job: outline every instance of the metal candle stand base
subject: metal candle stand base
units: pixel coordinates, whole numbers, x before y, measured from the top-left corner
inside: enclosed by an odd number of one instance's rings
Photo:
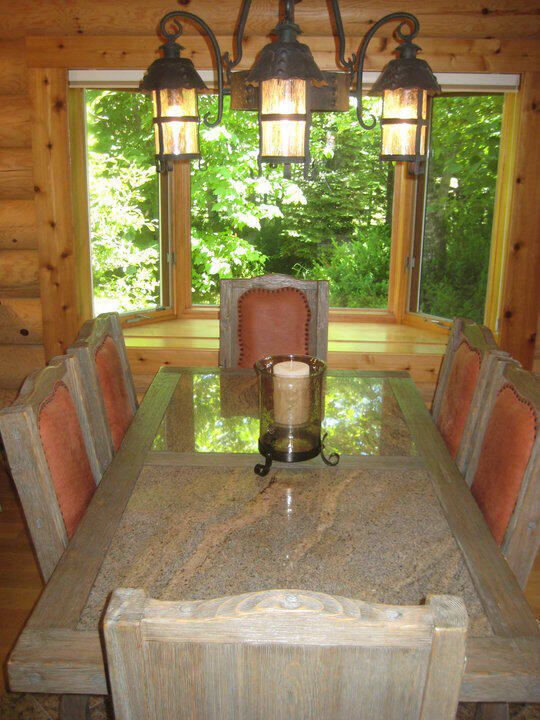
[[[338,453],[334,452],[327,456],[325,453],[325,443],[327,432],[322,437],[318,445],[308,451],[296,452],[284,452],[276,451],[269,441],[271,439],[267,433],[263,438],[259,438],[258,446],[260,454],[264,456],[266,462],[255,464],[254,471],[259,477],[264,477],[269,473],[273,461],[284,462],[289,463],[305,461],[315,457],[320,454],[324,463],[329,466],[336,466],[339,462],[340,457]]]

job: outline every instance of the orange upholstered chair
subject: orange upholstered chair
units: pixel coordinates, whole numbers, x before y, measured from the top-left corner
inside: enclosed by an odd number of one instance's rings
[[[512,361],[498,360],[494,367],[483,407],[476,427],[475,438],[466,478],[496,541],[500,546],[522,587],[525,585],[540,542],[540,440],[539,427],[540,405],[540,381]]]
[[[467,319],[458,318],[454,321],[439,376],[433,406],[433,417],[451,454],[461,471],[465,473],[470,451],[472,438],[482,400],[485,393],[491,369],[497,357],[509,357],[498,348],[490,330]]]
[[[36,371],[26,380],[16,401],[10,406],[0,411],[0,428],[11,471],[22,505],[44,579],[48,579],[77,527],[95,491],[106,465],[106,438],[94,430],[87,397],[78,375],[75,358],[65,356],[54,359],[45,369]]]
[[[78,360],[84,382],[91,392],[92,409],[110,435],[110,449],[111,457],[118,449],[137,409],[136,393],[128,360],[119,317],[117,313],[105,313],[84,325],[75,344],[68,348],[68,354],[75,356]]]
[[[328,339],[328,282],[300,280],[283,275],[274,274],[249,279],[221,280],[220,287],[220,366],[251,368],[256,360],[271,354],[309,354],[326,360]]]

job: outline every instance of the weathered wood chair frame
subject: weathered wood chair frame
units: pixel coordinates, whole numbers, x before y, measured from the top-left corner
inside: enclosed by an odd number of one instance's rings
[[[104,629],[108,667],[116,720],[157,720],[182,719],[229,720],[240,718],[304,720],[377,717],[405,720],[446,720],[455,717],[465,661],[465,643],[468,618],[462,599],[449,596],[432,596],[424,607],[374,605],[351,599],[300,590],[272,590],[202,601],[170,602],[149,599],[143,590],[118,589],[114,592],[105,616]],[[366,714],[366,706],[375,712]]]
[[[12,405],[0,411],[0,428],[13,479],[16,486],[44,580],[48,580],[68,544],[66,529],[41,441],[38,426],[38,415],[41,404],[51,393],[58,382],[65,384],[75,405],[93,477],[97,485],[109,463],[108,439],[96,423],[77,369],[77,362],[74,357],[58,356],[44,369],[35,371],[26,379],[16,400]]]
[[[462,342],[466,341],[471,348],[479,353],[481,357],[481,365],[477,383],[472,400],[461,442],[456,459],[456,463],[461,472],[465,474],[469,460],[479,414],[484,402],[487,388],[493,367],[498,358],[509,358],[508,354],[499,348],[490,330],[486,327],[465,318],[456,318],[453,323],[446,350],[440,370],[431,413],[436,424],[441,410],[442,402],[449,378],[455,354]]]
[[[238,327],[238,301],[241,295],[248,290],[255,288],[263,288],[269,290],[276,290],[288,287],[294,288],[303,292],[307,299],[311,313],[309,329],[309,354],[326,361],[328,346],[328,321],[329,285],[327,280],[315,281],[303,280],[280,274],[269,274],[246,279],[221,279],[220,284],[220,332],[219,365],[223,367],[237,367],[239,358]]]
[[[540,544],[540,429],[537,434],[523,478],[515,507],[503,540],[501,548],[521,587],[525,587]],[[507,382],[511,383],[519,394],[533,406],[537,416],[540,420],[540,382],[532,373],[525,370],[512,360],[498,359],[491,371],[491,377],[475,430],[475,437],[465,478],[470,487],[473,483],[480,457],[486,431],[499,390]]]
[[[67,353],[77,358],[78,363],[84,384],[88,389],[90,407],[96,421],[107,435],[109,440],[110,461],[114,456],[114,447],[96,366],[95,355],[108,335],[112,338],[118,350],[124,379],[132,411],[134,415],[138,407],[137,396],[129,363],[119,315],[115,312],[102,314],[84,324],[75,343],[67,349]]]

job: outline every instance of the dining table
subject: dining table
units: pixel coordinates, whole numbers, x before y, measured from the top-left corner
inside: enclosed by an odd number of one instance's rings
[[[474,702],[540,702],[540,637],[536,617],[497,545],[414,383],[406,372],[328,370],[325,380],[323,429],[327,451],[341,455],[335,468],[325,465],[320,456],[304,462],[274,463],[266,478],[253,472],[258,461],[259,413],[257,378],[253,370],[214,368],[177,368],[165,366],[155,375],[111,465],[107,469],[81,521],[31,615],[10,656],[8,670],[10,689],[22,692],[96,695],[108,693],[101,622],[112,591],[120,587],[143,588],[151,597],[163,599],[205,599],[275,588],[317,591],[376,603],[417,605],[433,594],[457,595],[464,599],[469,619],[465,668],[459,700]]]

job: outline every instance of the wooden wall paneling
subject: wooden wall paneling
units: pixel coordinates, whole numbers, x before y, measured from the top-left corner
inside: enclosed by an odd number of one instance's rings
[[[39,298],[8,298],[0,297],[0,343],[23,344],[33,344],[42,343],[43,337],[41,302]]]
[[[5,344],[1,346],[0,355],[0,388],[11,389],[18,389],[27,376],[34,370],[45,365],[45,359],[43,345]]]
[[[73,238],[77,305],[80,325],[93,317],[92,296],[92,275],[91,266],[87,166],[86,125],[86,120],[83,89],[69,89],[68,94],[69,134],[71,165],[73,219],[74,234]]]
[[[34,250],[10,250],[0,250],[0,293],[6,297],[39,297],[38,260],[38,253]]]
[[[30,99],[25,95],[2,95],[0,98],[0,148],[12,147],[23,148],[31,148],[30,105]]]
[[[97,35],[118,34],[141,35],[156,27],[162,15],[172,8],[168,0],[116,0],[113,5],[107,0],[73,0],[68,4],[50,0],[42,0],[38,3],[24,3],[24,13],[19,0],[3,0],[1,34],[5,37],[20,37],[26,35]],[[448,38],[450,28],[454,37],[527,37],[539,32],[540,21],[534,4],[529,0],[491,0],[487,8],[484,0],[416,0],[406,8],[418,15],[424,36]],[[403,10],[403,4],[395,0],[373,0],[369,4],[359,0],[341,0],[340,6],[347,35],[362,35],[378,18],[387,13]],[[237,0],[196,0],[188,8],[212,24],[215,34],[226,34],[238,17],[240,4]],[[324,0],[305,0],[297,10],[296,19],[306,35],[327,35],[331,28],[331,19]],[[271,0],[254,0],[246,28],[247,36],[266,35],[275,26],[278,18],[277,4]],[[382,36],[390,37],[396,28],[388,25],[381,29]],[[196,34],[195,26],[186,23],[185,35]]]
[[[408,307],[409,277],[410,273],[406,265],[406,259],[411,253],[411,244],[413,236],[416,194],[416,179],[409,174],[408,163],[396,163],[393,206],[391,251],[388,308],[393,314],[397,322],[401,322],[405,316]]]
[[[24,60],[25,50],[25,44],[24,40],[21,36],[19,39],[3,39],[0,43],[0,95],[26,95],[28,91],[26,68]],[[4,12],[4,5],[0,13],[0,26],[3,25],[5,19]],[[21,17],[24,17],[24,13],[21,13]],[[18,9],[20,12],[20,5]]]
[[[19,148],[9,147],[0,149],[0,201],[4,199],[33,199],[33,194],[32,152],[30,148]]]
[[[71,203],[71,184],[68,130],[67,87],[67,71],[56,69],[38,69],[30,71],[30,84],[33,107],[32,140],[34,159],[34,179],[36,190],[37,229],[40,269],[40,285],[43,308],[43,332],[46,358],[61,354],[75,339],[79,329],[74,260],[73,222]]]
[[[161,16],[156,15],[155,22],[147,27],[140,37],[121,35],[102,36],[70,35],[51,37],[26,37],[26,60],[29,67],[142,69],[146,68],[158,55],[160,38],[149,30]],[[445,38],[444,44],[436,37],[429,37],[421,23],[422,59],[427,60],[435,72],[517,72],[537,69],[540,58],[540,41],[526,38],[507,40],[478,37],[474,39]],[[386,27],[390,35],[396,28],[390,23],[380,30],[369,46],[365,62],[365,70],[381,70],[392,57],[398,42],[383,36]],[[323,70],[336,70],[336,42],[331,35],[304,35],[301,41],[309,45],[318,64]],[[191,59],[199,69],[212,67],[214,62],[207,44],[202,35],[182,35],[183,55]],[[274,26],[269,24],[260,35],[246,35],[243,47],[243,58],[238,68],[245,69],[250,67],[259,51],[268,41],[267,33]],[[217,36],[222,52],[231,51],[232,43],[229,33]],[[348,38],[349,54],[361,45],[363,34]],[[214,29],[214,16],[211,12],[207,18]],[[230,33],[230,17],[227,26]]]
[[[521,94],[518,147],[514,177],[514,193],[510,223],[506,279],[504,293],[503,308],[500,326],[500,345],[528,369],[532,367],[535,348],[538,311],[540,300],[540,197],[538,189],[538,171],[540,159],[540,72],[523,74]]]
[[[20,200],[0,200],[0,249],[37,249],[36,220],[35,204],[33,199],[31,200],[26,199]]]

